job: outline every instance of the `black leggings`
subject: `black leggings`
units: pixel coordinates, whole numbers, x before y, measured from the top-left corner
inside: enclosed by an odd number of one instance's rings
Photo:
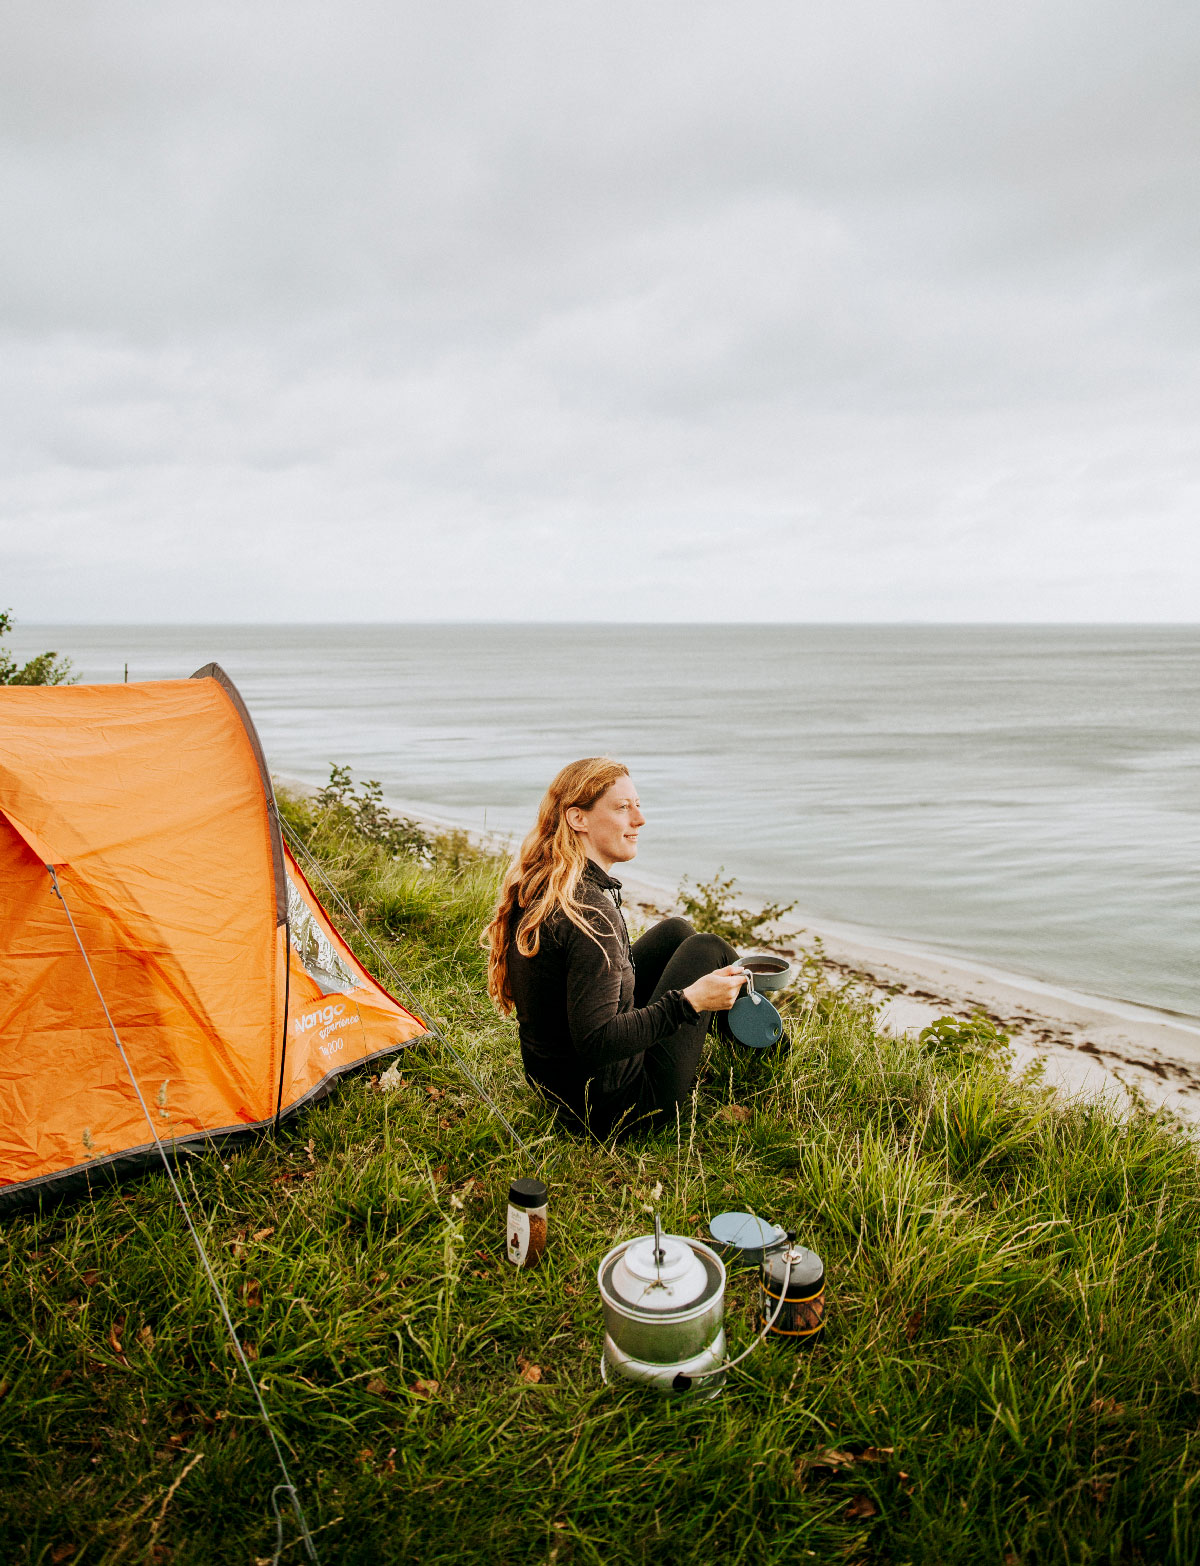
[[[599,1135],[623,1134],[675,1123],[677,1113],[685,1117],[698,1069],[702,1047],[713,1014],[705,1010],[693,1021],[682,1024],[670,1035],[654,1044],[644,1055],[639,1077],[629,1086],[627,1102],[606,1115],[607,1126],[591,1126]],[[670,990],[684,989],[703,975],[737,961],[737,953],[725,940],[713,934],[696,934],[685,918],[673,917],[660,921],[631,945],[636,975],[634,1007],[643,1007]]]

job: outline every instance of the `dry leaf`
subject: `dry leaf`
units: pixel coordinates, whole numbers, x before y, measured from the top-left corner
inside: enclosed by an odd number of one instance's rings
[[[247,1361],[257,1361],[259,1356],[258,1348],[256,1344],[250,1341],[243,1341],[242,1346],[243,1352]]]
[[[364,1463],[369,1462],[374,1455],[374,1450],[370,1447],[364,1447],[360,1449],[357,1459],[359,1463]]]
[[[252,1237],[253,1241],[258,1242],[266,1239],[270,1237],[276,1232],[274,1226],[269,1226],[255,1232]]]
[[[430,1099],[435,1100],[440,1100],[444,1095],[442,1090],[431,1086],[427,1086],[426,1091]]]
[[[464,1203],[462,1197],[457,1193],[452,1193],[449,1198],[449,1205],[453,1210],[462,1211],[464,1207]]]
[[[417,1396],[426,1397],[436,1396],[440,1389],[440,1383],[435,1380],[428,1380],[418,1379],[412,1384],[410,1391]]]
[[[93,1269],[89,1269],[84,1271],[80,1276],[80,1281],[83,1287],[89,1289],[93,1287],[99,1280],[99,1272]]]
[[[306,1146],[306,1151],[309,1162],[315,1164],[315,1158],[314,1154],[315,1146],[315,1138],[310,1138]]]
[[[857,1455],[857,1460],[864,1462],[884,1462],[895,1453],[894,1447],[887,1447],[881,1448],[869,1446]]]
[[[124,1315],[119,1315],[110,1328],[107,1340],[114,1353],[118,1356],[123,1356],[122,1337],[126,1319]]]
[[[137,1338],[142,1347],[149,1352],[153,1351],[155,1347],[155,1338],[152,1328],[147,1324],[141,1327],[137,1333]]]
[[[728,1123],[748,1123],[752,1117],[751,1109],[737,1104],[728,1104],[720,1107],[715,1113],[713,1118]]]
[[[924,1312],[918,1308],[912,1312],[906,1322],[904,1330],[906,1339],[909,1343],[913,1342],[919,1332],[924,1321]]]
[[[68,1560],[76,1551],[76,1546],[68,1542],[62,1542],[52,1548],[50,1555],[50,1561],[56,1566]]]
[[[1119,1419],[1124,1414],[1124,1406],[1111,1397],[1103,1398],[1097,1397],[1092,1400],[1089,1409],[1096,1417],[1111,1421]]]
[[[376,1376],[369,1379],[366,1383],[366,1391],[372,1395],[381,1396],[385,1395],[387,1390],[386,1383],[382,1377]]]
[[[519,1379],[530,1384],[536,1384],[542,1382],[543,1374],[541,1367],[529,1361],[523,1354],[518,1354]]]
[[[0,1402],[7,1394],[11,1387],[11,1381],[6,1377],[0,1379]]]
[[[877,1507],[871,1499],[863,1494],[853,1498],[842,1513],[844,1520],[851,1521],[873,1517],[877,1514]]]
[[[810,1469],[828,1469],[834,1471],[854,1466],[855,1456],[850,1452],[827,1448],[820,1448],[813,1454],[801,1457],[796,1466],[798,1474]]]
[[[262,1306],[262,1288],[260,1280],[251,1277],[243,1286],[242,1297],[245,1304],[248,1308],[257,1308]]]

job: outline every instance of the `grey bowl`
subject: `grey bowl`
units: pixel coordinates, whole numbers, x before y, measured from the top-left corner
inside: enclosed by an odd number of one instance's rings
[[[738,962],[752,971],[755,991],[767,993],[784,989],[792,978],[793,966],[787,959],[775,953],[762,950],[754,950],[739,955]]]

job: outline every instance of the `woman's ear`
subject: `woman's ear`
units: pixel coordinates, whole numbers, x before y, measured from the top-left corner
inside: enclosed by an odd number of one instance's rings
[[[564,814],[564,818],[568,826],[577,833],[582,833],[586,835],[586,824],[587,818],[586,813],[580,806],[568,807]]]

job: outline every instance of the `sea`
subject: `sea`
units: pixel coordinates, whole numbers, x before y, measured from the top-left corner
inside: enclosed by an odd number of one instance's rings
[[[241,689],[277,775],[319,785],[337,763],[381,784],[389,801],[479,830],[518,837],[528,829],[547,781],[565,761],[605,753],[628,763],[647,817],[636,872],[668,886],[732,875],[743,898],[795,901],[797,914],[1079,992],[1200,1018],[1200,627],[1068,626],[498,625],[18,626],[12,640],[18,657],[52,647],[69,656],[85,682],[174,678],[217,660]]]

